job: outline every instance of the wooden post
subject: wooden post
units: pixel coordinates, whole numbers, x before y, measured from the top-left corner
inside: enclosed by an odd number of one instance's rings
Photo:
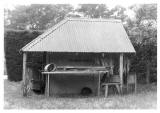
[[[113,74],[113,59],[111,57],[109,61],[109,66],[111,67],[111,71],[110,72],[112,76]]]
[[[109,96],[108,95],[108,84],[106,84],[105,87],[105,97]]]
[[[118,94],[122,93],[120,92],[120,88],[119,84],[115,84],[116,88],[117,88]]]
[[[48,75],[44,75],[46,76],[45,81],[45,96],[48,97]],[[45,56],[46,58],[46,64],[48,64],[48,54],[47,52]]]
[[[23,96],[27,96],[27,93],[26,86],[27,88],[26,83],[27,79],[26,81],[27,78],[26,76],[27,76],[26,72],[27,74],[26,70],[27,72],[27,53],[23,53]]]
[[[43,56],[42,63],[43,61],[42,65],[42,69],[44,69],[46,65],[46,51],[45,53],[44,51]],[[45,75],[42,74],[42,80],[45,81]]]
[[[119,67],[119,73],[120,77],[121,89],[122,94],[123,92],[123,53],[120,53]]]
[[[43,55],[43,69],[45,67],[46,63],[46,52],[44,52]]]
[[[130,67],[130,61],[128,57],[127,58],[127,70],[126,68],[127,74],[127,79],[126,77],[127,81],[127,94],[129,90],[128,79]]]
[[[26,53],[23,53],[23,81],[25,84],[25,79],[26,77],[25,78],[26,74],[26,67],[27,55]]]
[[[98,94],[97,94],[99,97],[100,93],[100,72],[98,72]]]
[[[48,98],[50,94],[50,77],[48,73],[48,81],[47,79],[48,84],[47,84],[48,86],[47,93]]]

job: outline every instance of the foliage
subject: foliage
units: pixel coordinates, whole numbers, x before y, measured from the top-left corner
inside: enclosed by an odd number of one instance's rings
[[[148,63],[147,61],[148,59],[151,63],[150,70],[150,78],[149,76],[150,82],[156,82],[157,80],[157,45],[156,47],[153,43],[149,45],[145,45],[141,46],[140,44],[134,43],[133,44],[136,51],[136,55],[132,56],[131,59],[132,64],[131,65],[131,71],[136,72],[138,76],[137,75],[138,79],[138,82],[141,83],[146,83],[146,76],[147,72],[146,63]]]
[[[79,8],[75,9],[79,12],[85,13],[84,14],[85,17],[93,18],[97,18],[101,17],[104,18],[108,18],[109,16],[109,12],[108,14],[109,11],[106,6],[107,5],[101,4],[81,4],[80,3]]]
[[[113,18],[122,20],[124,22],[126,18],[128,18],[126,14],[125,15],[126,8],[125,8],[121,6],[115,6],[115,7],[111,9],[110,14],[112,17]]]
[[[15,29],[22,29],[43,30],[52,26],[57,23],[63,19],[64,19],[65,15],[72,10],[72,6],[67,4],[54,5],[44,4],[33,4],[29,6],[18,6],[13,10],[9,10],[5,9],[5,13],[7,17],[8,14],[8,16],[5,20],[5,26],[6,28]]]
[[[34,32],[26,31],[18,31],[8,30],[10,31],[5,31],[4,39],[5,53],[6,65],[7,69],[8,79],[12,81],[18,81],[22,79],[22,54],[19,53],[19,50],[28,43],[35,38],[40,34],[41,34],[41,32],[33,31]]]
[[[146,82],[155,81],[157,80],[156,76],[157,72],[157,19],[157,15],[156,10],[157,12],[157,6],[154,4],[150,4],[148,5],[132,6],[131,9],[133,9],[135,11],[136,15],[136,20],[133,21],[129,20],[128,19],[128,23],[127,30],[129,35],[135,47],[136,51],[137,52],[135,57],[133,57],[133,61],[132,68],[134,67],[134,71],[135,69],[140,76],[141,74],[142,81],[145,81],[144,78],[146,78],[146,81]]]

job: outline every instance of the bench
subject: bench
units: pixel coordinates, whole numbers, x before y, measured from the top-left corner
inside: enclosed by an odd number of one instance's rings
[[[114,82],[110,83],[102,83],[102,86],[106,87],[105,88],[105,97],[109,96],[108,95],[108,89],[110,85],[111,87],[111,85],[116,87],[119,94],[121,93],[120,88],[120,83],[118,82],[112,83]]]
[[[106,80],[103,84],[102,82],[102,88],[104,85],[105,89],[105,97],[109,96],[108,95],[108,90],[109,86],[115,86],[119,94],[121,93],[120,86],[121,85],[120,82],[120,76],[118,75],[113,75],[111,76],[105,79],[107,79],[107,82]]]

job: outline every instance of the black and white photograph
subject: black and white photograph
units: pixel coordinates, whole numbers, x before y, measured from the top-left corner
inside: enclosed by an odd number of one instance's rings
[[[1,69],[2,73],[3,95],[3,110],[28,110],[32,109],[41,110],[81,110],[85,109],[90,110],[125,110],[123,109],[135,110],[139,109],[146,110],[157,110],[158,108],[157,93],[158,87],[157,64],[157,19],[158,5],[157,0],[102,0],[68,1],[62,0],[62,2],[55,1],[45,2],[40,2],[36,0],[36,2],[28,2],[17,0],[12,0],[12,2],[5,2],[2,9],[3,9],[3,25],[2,36],[3,48],[2,52],[3,56],[2,62],[3,68]]]

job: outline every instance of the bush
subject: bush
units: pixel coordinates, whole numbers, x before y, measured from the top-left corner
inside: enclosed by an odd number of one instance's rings
[[[22,80],[22,64],[23,58],[22,54],[19,53],[19,50],[24,46],[35,38],[43,32],[35,31],[20,31],[10,30],[6,30],[4,36],[4,44],[5,54],[6,64],[8,79],[12,81],[18,81]]]
[[[157,46],[153,43],[146,43],[145,45],[133,43],[134,47],[136,51],[136,55],[132,57],[131,71],[133,71],[137,73],[138,82],[141,83],[145,83],[146,79],[147,66],[147,62],[148,60],[151,64],[150,69],[150,82],[157,82]]]

